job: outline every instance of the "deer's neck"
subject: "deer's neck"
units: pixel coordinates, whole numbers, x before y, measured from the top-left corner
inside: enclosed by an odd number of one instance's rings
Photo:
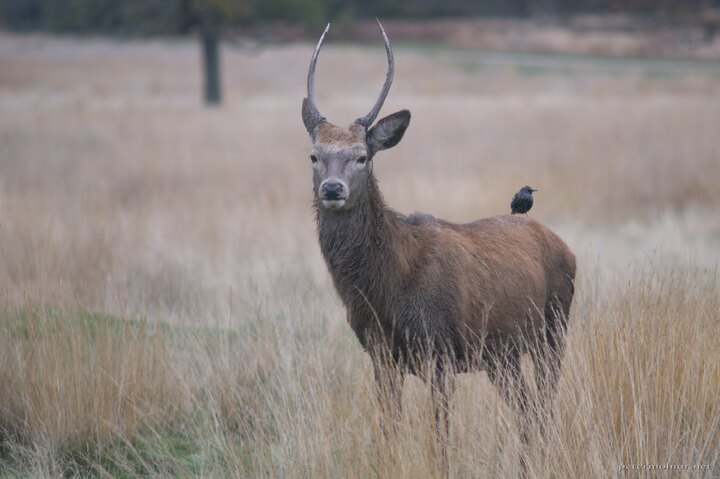
[[[349,311],[353,327],[359,335],[358,329],[367,325],[361,324],[376,318],[384,322],[391,307],[389,302],[393,299],[388,292],[400,284],[402,255],[407,254],[400,249],[403,244],[406,246],[412,242],[402,241],[402,221],[397,214],[387,208],[374,177],[370,176],[364,192],[367,196],[359,199],[358,203],[348,210],[329,211],[317,206],[317,223],[321,250],[339,294]]]

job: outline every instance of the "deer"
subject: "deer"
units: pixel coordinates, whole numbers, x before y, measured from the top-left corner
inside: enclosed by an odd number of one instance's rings
[[[306,97],[302,102],[302,119],[312,144],[310,156],[313,180],[313,204],[320,249],[336,291],[347,311],[347,320],[363,348],[369,353],[373,367],[383,424],[394,424],[400,419],[403,380],[407,374],[420,375],[431,384],[438,439],[444,444],[449,437],[449,406],[456,373],[484,370],[503,398],[518,414],[528,413],[528,390],[520,368],[521,354],[530,354],[541,399],[549,401],[558,382],[574,288],[576,259],[566,244],[546,226],[524,215],[500,215],[458,225],[420,212],[406,216],[387,207],[372,168],[376,153],[397,146],[407,130],[411,116],[408,110],[397,111],[375,122],[390,89],[394,76],[394,58],[388,37],[378,19],[387,57],[387,74],[379,96],[369,113],[345,127],[334,125],[319,113],[314,96],[315,68],[330,23],[322,33],[309,62]],[[443,446],[443,462],[447,467],[447,453]]]

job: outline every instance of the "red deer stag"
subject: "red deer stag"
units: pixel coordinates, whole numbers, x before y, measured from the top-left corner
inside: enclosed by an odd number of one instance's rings
[[[403,374],[424,374],[431,381],[439,436],[448,437],[448,400],[453,373],[484,369],[507,403],[523,412],[527,409],[526,388],[520,370],[520,354],[531,353],[538,385],[547,398],[551,395],[559,375],[566,325],[574,290],[575,258],[565,243],[548,228],[524,215],[503,215],[458,225],[424,214],[402,215],[386,206],[371,167],[376,152],[398,145],[410,122],[410,111],[402,110],[374,122],[389,91],[394,75],[394,58],[388,39],[381,25],[389,69],[380,94],[370,112],[346,127],[335,126],[320,114],[314,99],[314,77],[317,59],[329,25],[318,41],[309,65],[307,95],[302,104],[302,119],[313,143],[311,152],[316,218],[321,250],[337,291],[347,309],[349,323],[364,348],[371,354],[377,381],[383,420],[399,415]],[[432,363],[430,372],[423,368]]]

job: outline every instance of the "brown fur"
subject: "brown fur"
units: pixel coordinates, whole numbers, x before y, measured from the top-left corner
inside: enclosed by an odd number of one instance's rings
[[[348,321],[363,345],[368,348],[371,338],[387,341],[396,360],[403,359],[406,365],[415,370],[414,353],[451,353],[457,367],[466,370],[473,362],[467,352],[491,354],[513,343],[521,347],[545,335],[557,312],[564,322],[572,299],[575,259],[565,244],[546,227],[528,217],[500,216],[460,225],[449,223],[427,215],[404,216],[386,207],[373,175],[368,175],[365,200],[347,212],[329,212],[317,206],[317,218],[321,249],[339,294],[348,309]],[[434,346],[432,351],[424,351],[427,341]]]
[[[419,213],[407,217],[386,207],[371,168],[376,152],[398,145],[410,123],[410,111],[404,110],[389,115],[372,126],[392,82],[394,62],[388,39],[381,27],[388,57],[388,73],[380,96],[370,113],[344,129],[330,123],[320,113],[313,100],[315,62],[327,29],[323,33],[312,57],[308,75],[308,95],[302,105],[302,119],[314,145],[311,153],[316,215],[321,250],[338,293],[347,308],[349,324],[373,360],[384,417],[389,414],[398,418],[404,372],[424,374],[432,383],[438,432],[441,440],[444,471],[448,472],[445,442],[449,434],[448,406],[454,372],[484,369],[506,401],[523,412],[527,409],[526,389],[520,369],[520,353],[530,352],[534,361],[537,381],[543,398],[549,398],[558,379],[567,320],[574,291],[575,258],[563,241],[546,227],[525,216],[499,216],[457,225]]]
[[[371,168],[353,169],[353,159],[367,154],[370,165],[375,151],[397,144],[409,123],[409,112],[399,112],[385,118],[369,131],[355,124],[345,129],[323,122],[314,130],[314,185],[316,217],[321,250],[338,293],[347,308],[349,324],[373,360],[383,417],[383,429],[387,431],[387,418],[399,419],[404,372],[422,374],[433,383],[434,406],[445,474],[448,470],[446,441],[449,436],[449,402],[453,387],[452,373],[484,369],[505,400],[523,414],[527,409],[526,387],[520,369],[519,355],[529,351],[535,364],[536,378],[543,402],[550,399],[559,375],[565,331],[574,290],[575,258],[563,241],[545,226],[525,216],[509,215],[492,217],[465,224],[453,224],[421,213],[405,216],[386,207]],[[323,182],[330,178],[345,182],[348,200],[340,210],[324,208],[320,194]],[[527,429],[522,426],[522,438],[527,441]]]

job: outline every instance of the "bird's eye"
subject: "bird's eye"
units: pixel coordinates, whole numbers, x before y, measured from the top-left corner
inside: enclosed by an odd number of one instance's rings
[[[310,155],[310,159],[312,163],[316,163],[318,160],[316,156],[314,155]]]
[[[367,160],[367,157],[365,156],[361,156],[356,160],[358,164],[365,164]]]

